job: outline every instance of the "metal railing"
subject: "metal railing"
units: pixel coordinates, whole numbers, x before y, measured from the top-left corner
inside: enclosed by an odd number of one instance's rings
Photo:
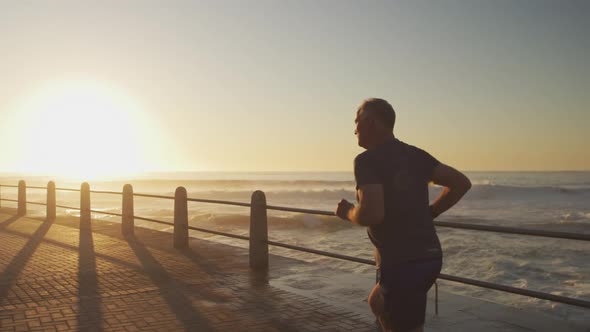
[[[375,261],[356,257],[339,254],[268,240],[267,229],[267,210],[283,211],[328,216],[335,216],[335,212],[268,205],[263,192],[257,191],[253,193],[251,203],[191,198],[186,197],[186,190],[182,187],[177,188],[175,196],[134,193],[130,185],[125,186],[123,192],[90,190],[88,184],[83,184],[81,189],[63,188],[56,188],[51,181],[47,187],[27,186],[21,180],[18,186],[0,184],[0,201],[17,202],[19,214],[24,215],[26,211],[26,204],[48,205],[48,216],[51,204],[55,207],[81,211],[81,217],[90,220],[90,213],[110,215],[122,217],[122,228],[124,233],[133,232],[133,219],[174,226],[174,246],[180,248],[188,246],[188,230],[192,230],[244,240],[250,240],[250,266],[255,269],[268,268],[268,245],[290,249],[353,262],[375,266]],[[189,202],[229,205],[247,207],[251,208],[250,229],[250,236],[240,235],[200,228],[188,225],[188,215],[187,206]],[[500,291],[581,307],[590,309],[590,301],[583,299],[573,298],[499,284],[440,273],[438,278],[444,280]],[[459,229],[554,238],[569,240],[590,241],[590,234],[581,234],[498,226],[473,224],[443,221],[434,221],[435,226]],[[138,197],[175,200],[174,222],[170,222],[133,215],[133,197]],[[123,210],[121,214],[106,211],[90,210],[89,193],[123,195]],[[77,192],[81,192],[80,208],[64,206],[55,204],[55,193],[50,190]],[[33,189],[48,189],[48,203],[32,202],[26,200],[26,188]],[[18,188],[18,200],[1,197],[1,187]]]

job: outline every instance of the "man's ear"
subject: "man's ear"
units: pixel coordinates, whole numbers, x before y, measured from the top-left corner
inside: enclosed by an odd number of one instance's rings
[[[374,117],[370,117],[370,121],[372,129],[375,130],[380,129],[381,126],[382,128],[382,123],[381,123]]]

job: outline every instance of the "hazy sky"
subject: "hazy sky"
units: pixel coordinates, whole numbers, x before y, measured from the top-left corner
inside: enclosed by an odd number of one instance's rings
[[[318,170],[351,170],[353,157],[361,151],[353,134],[355,109],[365,97],[381,97],[389,100],[397,111],[396,136],[406,142],[422,147],[442,161],[464,170],[590,170],[590,1],[471,1],[207,1],[0,1],[0,172],[28,170],[54,172],[65,163],[80,168],[95,162],[107,165],[133,164],[136,170],[286,171]]]

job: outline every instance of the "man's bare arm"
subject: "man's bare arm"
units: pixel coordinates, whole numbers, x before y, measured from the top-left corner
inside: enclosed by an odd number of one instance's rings
[[[369,184],[361,186],[357,189],[359,204],[355,206],[349,202],[343,199],[339,204],[336,213],[340,218],[345,219],[362,226],[368,226],[382,223],[385,215],[384,199],[383,186],[380,184]]]
[[[435,218],[449,209],[459,201],[471,187],[471,182],[464,174],[451,167],[441,163],[433,170],[432,180],[435,184],[443,186],[443,190],[440,195],[430,207],[433,218]]]

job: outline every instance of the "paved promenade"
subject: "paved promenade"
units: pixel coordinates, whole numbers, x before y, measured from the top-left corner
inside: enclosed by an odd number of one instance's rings
[[[120,236],[120,225],[103,222],[80,225],[75,218],[59,218],[52,222],[37,218],[16,217],[6,209],[1,209],[0,217],[0,331],[170,331],[179,330],[202,331],[377,331],[373,322],[362,315],[326,305],[317,300],[287,292],[269,285],[266,276],[253,275],[248,268],[247,250],[191,239],[190,249],[181,251],[172,249],[172,235],[136,227],[136,237],[125,239]],[[271,259],[271,264],[279,268],[283,262],[276,256]]]
[[[379,331],[364,300],[374,281],[370,279],[353,282],[333,279],[343,273],[333,273],[329,268],[274,255],[270,256],[269,274],[255,275],[248,267],[248,251],[243,249],[191,237],[188,250],[172,250],[172,234],[136,227],[134,238],[121,237],[120,224],[103,221],[81,224],[78,218],[60,216],[54,221],[33,217],[15,217],[15,209],[1,208],[0,213],[0,331],[285,331]],[[590,324],[567,322],[529,310],[524,310],[441,292],[440,317],[433,314],[433,298],[429,299],[426,327],[425,331],[590,331]],[[291,279],[304,286],[318,285],[316,278],[321,273],[322,278],[347,287],[355,301],[332,300],[316,287],[294,287]]]

